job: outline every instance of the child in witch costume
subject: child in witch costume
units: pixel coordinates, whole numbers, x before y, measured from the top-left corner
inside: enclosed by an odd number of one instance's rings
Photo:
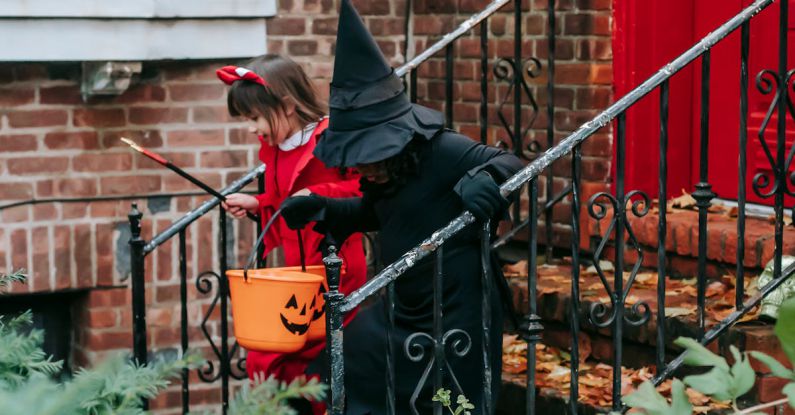
[[[330,232],[338,242],[355,232],[379,230],[382,260],[389,264],[467,209],[480,221],[501,218],[509,203],[500,193],[498,185],[523,167],[521,161],[511,154],[481,144],[445,128],[440,112],[409,103],[402,83],[389,66],[349,0],[342,0],[336,46],[336,56],[330,96],[330,124],[314,151],[315,156],[329,167],[355,167],[362,176],[362,197],[331,199],[317,195],[291,197],[282,204],[288,227],[301,229],[311,218],[317,221],[316,229]],[[386,343],[391,341],[394,351],[396,414],[430,413],[432,405],[432,381],[420,382],[432,351],[426,349],[426,359],[415,363],[403,353],[408,337],[417,332],[432,333],[434,256],[428,256],[395,281],[395,326],[387,339],[386,303],[382,297],[361,310],[344,330],[345,392],[347,414],[387,414],[386,389]],[[479,226],[470,226],[444,244],[443,328],[445,332],[462,329],[448,341],[445,387],[457,392],[456,381],[476,408],[472,414],[482,413],[483,403],[483,342],[488,341],[491,348],[492,394],[495,400],[500,383],[503,312],[500,303],[509,303],[506,284],[498,266],[492,267],[497,289],[492,291],[489,339],[482,338],[482,298]],[[467,355],[460,358],[450,351],[455,339],[471,346]],[[328,366],[323,353],[310,367],[310,372],[327,374]],[[420,394],[414,403],[411,398],[416,391]]]
[[[295,195],[316,195],[326,197],[346,197],[359,195],[358,175],[336,168],[328,168],[313,156],[319,135],[327,128],[328,118],[324,116],[324,108],[317,96],[313,86],[299,65],[287,58],[276,55],[266,55],[254,59],[243,67],[227,66],[217,70],[218,77],[231,87],[228,93],[228,109],[231,115],[247,117],[249,121],[249,131],[257,135],[261,144],[258,158],[268,166],[265,173],[266,193],[255,196],[239,193],[229,195],[223,206],[236,218],[246,217],[246,211],[259,214],[263,223],[267,222],[287,197]],[[301,351],[291,354],[249,351],[246,362],[247,372],[252,379],[256,374],[264,379],[271,375],[288,382],[298,375],[303,375],[306,367],[323,348],[323,341],[309,343]],[[361,233],[349,238],[339,252],[346,262],[345,275],[341,284],[343,291],[350,292],[362,285],[366,277],[366,264],[363,251]],[[283,248],[286,267],[300,265],[300,254],[297,233],[287,227],[280,217],[265,236],[266,253],[279,245]],[[301,234],[307,265],[323,264],[319,248],[325,235],[308,230]]]

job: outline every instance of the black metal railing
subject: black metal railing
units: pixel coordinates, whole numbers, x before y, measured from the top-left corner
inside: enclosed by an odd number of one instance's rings
[[[189,349],[188,285],[187,232],[191,224],[218,208],[218,235],[219,271],[206,270],[195,277],[195,286],[198,293],[210,297],[209,306],[203,316],[200,328],[216,360],[210,359],[197,372],[198,377],[203,383],[221,382],[221,403],[224,413],[228,407],[230,395],[230,380],[246,379],[245,358],[239,357],[237,361],[232,361],[240,354],[237,342],[230,344],[228,303],[229,299],[229,289],[225,274],[228,265],[227,250],[227,217],[219,199],[214,198],[206,201],[175,222],[148,242],[141,238],[141,221],[143,215],[133,203],[129,218],[132,237],[130,241],[133,332],[133,357],[139,364],[145,364],[148,360],[146,313],[146,281],[145,258],[163,244],[178,235],[178,247],[180,315],[180,352],[184,355]],[[264,191],[264,165],[260,165],[219,192],[224,196],[236,192],[257,179],[260,192]],[[190,412],[189,370],[183,369],[181,376],[181,405],[183,414]],[[207,325],[215,313],[218,307],[218,344]]]
[[[785,134],[787,114],[795,118],[788,92],[795,70],[787,72],[787,0],[780,1],[779,69],[762,71],[757,78],[757,87],[764,95],[776,91],[762,131],[776,108],[778,116],[776,157],[766,148],[761,131],[759,137],[771,163],[774,178],[758,174],[753,183],[753,191],[761,197],[775,197],[775,257],[774,279],[746,301],[742,289],[742,272],[738,273],[736,311],[707,331],[705,323],[705,306],[708,210],[714,197],[709,180],[709,117],[710,59],[712,46],[742,27],[740,108],[743,119],[739,134],[741,155],[746,150],[748,59],[750,21],[759,12],[772,4],[775,0],[757,0],[685,52],[557,145],[538,155],[522,170],[500,187],[506,197],[528,185],[530,204],[527,225],[530,231],[528,247],[528,278],[529,306],[519,333],[528,342],[527,367],[527,414],[535,414],[535,346],[543,329],[536,309],[537,179],[552,163],[572,153],[572,183],[569,192],[573,195],[572,212],[572,306],[569,313],[571,333],[571,387],[567,411],[574,415],[578,410],[578,337],[580,333],[579,253],[580,167],[580,144],[597,131],[615,120],[616,154],[616,178],[612,193],[600,192],[591,197],[586,204],[590,216],[598,220],[605,219],[612,210],[607,230],[595,249],[592,262],[610,300],[608,304],[593,303],[586,314],[591,325],[611,329],[613,345],[612,409],[623,411],[621,374],[625,326],[642,326],[650,321],[653,313],[649,305],[641,301],[627,308],[627,298],[643,261],[643,252],[630,224],[629,216],[642,217],[650,211],[651,198],[642,191],[625,189],[626,130],[627,110],[655,89],[660,88],[660,201],[667,199],[667,163],[669,78],[701,57],[701,81],[700,174],[694,195],[699,212],[697,316],[699,339],[704,344],[711,342],[783,282],[795,268],[795,264],[781,272],[783,229],[784,195],[795,195],[787,186],[787,173],[795,148],[791,148],[785,160]],[[466,211],[389,265],[359,289],[345,297],[338,290],[340,261],[333,252],[326,260],[331,289],[327,297],[331,395],[329,413],[343,414],[345,399],[342,316],[386,287],[391,298],[393,282],[421,260],[434,252],[438,263],[434,277],[434,305],[443,300],[438,290],[444,275],[440,265],[444,243],[476,220]],[[658,228],[658,252],[657,359],[658,373],[653,380],[657,383],[670,376],[683,362],[682,355],[667,363],[665,356],[665,292],[667,227],[665,209],[661,207]],[[433,386],[438,388],[440,372],[445,370],[444,338],[457,328],[441,327],[436,319],[432,334],[418,333],[430,337],[433,352],[428,368],[435,368]],[[615,249],[613,282],[598,263],[610,242]],[[483,413],[491,413],[491,372],[485,367],[483,378]],[[488,280],[489,222],[483,228],[481,245],[484,281]],[[745,203],[745,156],[740,156],[739,193],[741,211]],[[483,301],[483,331],[486,336],[495,328],[487,326],[490,303]],[[737,224],[739,241],[744,238],[745,216],[741,214]],[[514,151],[522,135],[519,125],[513,124]],[[635,250],[639,258],[631,265],[625,256],[625,249]],[[743,252],[737,251],[737,268],[742,269]],[[515,77],[519,72],[518,55],[513,66]],[[493,353],[484,341],[484,356]],[[489,283],[484,288],[483,299],[488,298]],[[435,309],[435,318],[440,318],[441,307]],[[411,83],[416,85],[416,76],[412,71]],[[452,99],[447,96],[448,116]],[[389,362],[394,351],[388,347]],[[424,376],[419,382],[418,388],[427,380]],[[625,269],[629,270],[628,278],[622,275]],[[393,383],[393,374],[386,374]]]

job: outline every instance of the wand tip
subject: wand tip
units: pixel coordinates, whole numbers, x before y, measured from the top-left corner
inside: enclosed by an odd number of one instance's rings
[[[129,139],[125,137],[120,137],[121,141],[127,144],[134,149],[140,152],[141,150],[142,152],[142,148],[136,144],[136,143]]]

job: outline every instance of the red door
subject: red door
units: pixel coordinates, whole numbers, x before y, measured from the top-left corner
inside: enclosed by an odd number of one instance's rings
[[[616,24],[614,34],[614,72],[616,96],[620,97],[639,84],[655,71],[750,4],[752,0],[650,0],[639,2],[615,0],[614,7]],[[732,200],[737,198],[738,165],[740,54],[740,35],[739,30],[713,47],[711,59],[709,180],[719,197]],[[699,180],[700,92],[701,79],[700,59],[672,78],[670,92],[668,171],[669,197],[677,196],[682,188],[690,192]],[[756,90],[754,76],[764,68],[778,70],[778,1],[752,20],[751,26],[749,99],[748,168],[746,193],[749,201],[772,204],[773,199],[759,199],[751,189],[751,181],[757,173],[771,171],[757,134],[774,94],[765,95]],[[627,189],[642,189],[653,197],[657,194],[657,175],[659,124],[659,94],[656,90],[627,113]],[[775,157],[776,119],[774,115],[763,135]],[[795,0],[789,0],[790,4],[789,41],[791,50],[795,45]],[[795,142],[795,130],[791,119],[788,125],[787,149]],[[789,52],[790,69],[795,61],[795,52]]]

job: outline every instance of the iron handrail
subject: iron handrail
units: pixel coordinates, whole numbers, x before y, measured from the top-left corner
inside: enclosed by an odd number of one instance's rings
[[[772,3],[775,0],[756,0],[756,1],[708,35],[678,57],[663,67],[645,81],[566,138],[557,145],[545,152],[501,185],[501,193],[506,196],[536,177],[555,161],[572,151],[575,147],[598,130],[608,125],[611,121],[653,90],[696,59]],[[420,260],[424,258],[465,227],[476,220],[468,210],[451,221],[448,225],[436,231],[429,237],[388,266],[361,287],[344,298],[340,311],[347,312],[352,310],[368,297],[374,294],[396,279]]]
[[[200,217],[220,204],[221,200],[217,198],[212,198],[202,204],[171,224],[168,228],[154,237],[144,247],[142,252],[146,255],[165,242],[192,223]],[[232,183],[228,186],[220,191],[223,196],[236,192],[257,178],[264,174],[266,166],[260,165]]]
[[[434,55],[442,50],[458,38],[498,11],[512,0],[495,0],[484,8],[481,12],[473,15],[460,24],[456,29],[446,34],[442,38],[415,57],[395,70],[396,76],[401,77],[413,70]]]

